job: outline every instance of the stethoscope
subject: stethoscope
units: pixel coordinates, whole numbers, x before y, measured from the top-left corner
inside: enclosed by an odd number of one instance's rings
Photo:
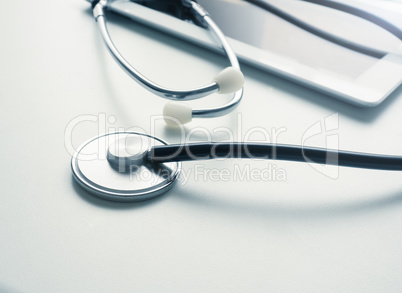
[[[128,202],[140,201],[156,197],[168,191],[178,179],[180,175],[182,161],[228,158],[265,159],[315,163],[360,168],[387,170],[402,170],[402,157],[362,153],[289,145],[282,145],[263,143],[224,142],[208,143],[189,143],[170,145],[158,138],[145,134],[133,132],[118,132],[98,136],[90,140],[77,149],[72,158],[71,163],[73,176],[78,184],[91,193],[101,198],[113,201]],[[194,110],[181,104],[166,104],[164,111],[165,116],[173,116],[177,122],[184,123],[188,122],[194,117],[213,117],[220,116],[232,111],[242,98],[243,90],[243,77],[236,57],[222,33],[202,7],[194,1],[185,0],[181,2],[196,18],[218,38],[232,66],[225,69],[208,85],[194,90],[172,90],[157,85],[142,75],[129,64],[121,55],[113,44],[107,31],[104,11],[107,7],[108,0],[92,1],[94,16],[107,46],[116,60],[126,72],[143,86],[161,97],[173,100],[187,100],[196,99],[215,92],[226,93],[235,92],[230,102],[225,105],[215,108]]]
[[[227,158],[263,159],[302,162],[371,169],[402,171],[402,157],[396,156],[370,154],[290,145],[284,145],[264,143],[250,143],[232,142],[168,144],[159,138],[145,134],[133,132],[119,132],[99,136],[90,140],[77,149],[72,158],[71,165],[74,178],[84,189],[96,196],[107,200],[123,202],[130,202],[146,200],[159,196],[169,190],[178,179],[180,175],[182,161],[191,161]]]
[[[234,93],[230,101],[223,105],[218,107],[201,109],[193,109],[189,106],[184,104],[171,102],[165,105],[163,112],[167,124],[174,125],[178,123],[183,124],[189,122],[194,118],[206,118],[217,117],[228,114],[234,110],[241,100],[243,95],[243,89],[244,77],[240,69],[239,63],[235,54],[224,35],[208,14],[196,1],[186,0],[181,1],[182,8],[187,10],[187,12],[192,14],[194,19],[211,33],[220,43],[231,65],[227,67],[214,77],[211,83],[202,87],[186,90],[174,90],[158,85],[143,75],[125,60],[113,43],[107,29],[106,22],[106,18],[104,13],[108,6],[109,0],[87,0],[92,3],[94,17],[98,26],[104,41],[111,54],[124,71],[142,86],[153,93],[163,98],[176,101],[185,101],[197,99],[204,97],[213,93],[225,94]]]

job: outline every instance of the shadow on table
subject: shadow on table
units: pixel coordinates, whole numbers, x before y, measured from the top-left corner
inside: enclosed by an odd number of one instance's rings
[[[132,209],[143,208],[147,206],[151,206],[159,203],[164,201],[167,193],[157,197],[153,199],[143,201],[135,202],[114,202],[99,198],[91,194],[85,190],[75,181],[73,177],[71,177],[71,183],[76,194],[84,200],[89,203],[96,206],[103,208],[120,210],[123,209]]]
[[[187,204],[207,208],[209,212],[218,212],[224,215],[228,215],[245,216],[267,218],[272,219],[283,219],[290,218],[305,219],[328,218],[335,217],[352,216],[360,213],[368,213],[397,206],[402,204],[402,189],[386,196],[382,195],[374,196],[367,200],[356,199],[352,201],[331,203],[322,203],[309,205],[288,203],[274,203],[262,200],[260,202],[255,200],[247,200],[247,194],[241,201],[238,196],[236,199],[231,199],[230,196],[220,197],[210,197],[199,194],[190,194],[184,189],[177,188],[175,192],[172,196]]]

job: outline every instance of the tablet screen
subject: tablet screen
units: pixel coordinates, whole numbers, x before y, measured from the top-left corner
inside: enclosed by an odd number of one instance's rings
[[[263,50],[289,58],[313,69],[337,75],[343,78],[352,79],[358,77],[377,62],[377,58],[369,56],[333,43],[306,31],[266,10],[247,1],[235,0],[197,0],[201,5],[208,11],[225,35]],[[333,9],[310,3],[298,1],[269,0],[268,3],[310,25],[334,35],[367,47],[388,52],[393,50],[401,44],[400,40],[382,28],[361,18]]]

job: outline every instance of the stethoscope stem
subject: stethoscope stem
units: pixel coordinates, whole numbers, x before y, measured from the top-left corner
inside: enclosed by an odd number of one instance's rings
[[[230,143],[192,143],[172,145],[155,146],[150,149],[146,156],[146,160],[156,163],[187,161],[206,160],[224,158],[263,159],[302,162],[308,162],[320,164],[335,165],[349,167],[371,169],[402,171],[402,157],[398,156],[383,155],[335,150],[330,150],[322,148],[305,147],[290,145],[267,144],[261,143],[239,143],[234,142]]]

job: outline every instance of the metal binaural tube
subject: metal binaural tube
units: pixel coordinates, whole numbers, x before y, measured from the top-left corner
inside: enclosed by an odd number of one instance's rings
[[[120,53],[114,44],[107,29],[106,20],[104,13],[104,9],[106,9],[108,4],[108,0],[102,0],[94,5],[93,10],[94,17],[98,25],[100,32],[107,47],[113,57],[116,61],[126,73],[142,86],[158,96],[171,100],[181,101],[197,99],[209,95],[213,93],[220,92],[224,85],[219,83],[218,79],[222,72],[216,76],[216,80],[205,86],[188,90],[175,90],[158,85],[143,75],[130,64]],[[194,1],[188,0],[184,0],[182,4],[191,9],[191,11],[198,20],[205,25],[206,29],[217,39],[225,53],[232,67],[238,70],[239,74],[243,79],[240,69],[239,63],[233,49],[231,48],[224,35],[205,10],[199,4]],[[222,106],[213,108],[199,109],[192,110],[192,117],[206,118],[222,116],[232,111],[238,105],[242,98],[243,94],[243,89],[241,88],[233,94],[231,100]],[[240,87],[243,83],[233,82],[239,85],[234,89],[229,89],[228,93]],[[227,82],[225,86],[227,89]]]

